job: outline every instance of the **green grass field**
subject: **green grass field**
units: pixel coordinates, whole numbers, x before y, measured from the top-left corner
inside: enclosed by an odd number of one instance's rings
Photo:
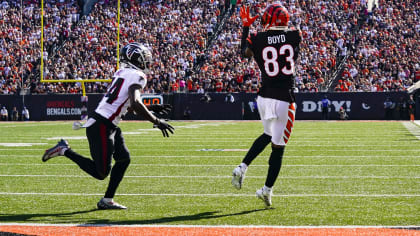
[[[412,132],[420,133],[420,127],[412,125],[411,133],[402,122],[296,122],[291,139],[286,149],[282,170],[274,188],[273,209],[265,209],[263,202],[255,198],[255,191],[263,185],[268,165],[269,146],[252,164],[248,170],[243,189],[239,191],[233,188],[230,183],[232,170],[240,162],[253,141],[263,131],[260,122],[227,122],[172,122],[177,131],[169,138],[163,138],[159,130],[152,129],[149,122],[123,122],[121,126],[132,157],[132,162],[117,192],[115,200],[129,207],[127,211],[96,211],[96,203],[105,191],[109,178],[103,181],[94,180],[65,157],[58,157],[44,163],[40,160],[44,150],[54,145],[62,137],[67,138],[72,148],[82,154],[88,155],[89,151],[83,130],[73,131],[71,127],[72,122],[56,122],[0,123],[0,223],[14,223],[129,224],[204,225],[258,225],[317,226],[321,225],[420,226],[420,141]]]

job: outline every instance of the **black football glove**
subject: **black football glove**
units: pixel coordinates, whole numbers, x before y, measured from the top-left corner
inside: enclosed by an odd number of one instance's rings
[[[155,104],[148,106],[148,108],[151,111],[155,112],[156,114],[163,115],[167,115],[171,111],[172,107],[170,104],[166,104],[158,105],[159,104]]]
[[[173,134],[173,132],[174,128],[172,126],[162,119],[158,119],[157,122],[158,120],[157,124],[154,124],[153,128],[159,128],[161,130],[164,137],[169,137],[169,135],[168,131]]]

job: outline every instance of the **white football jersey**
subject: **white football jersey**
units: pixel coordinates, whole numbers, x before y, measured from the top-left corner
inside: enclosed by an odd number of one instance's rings
[[[121,116],[127,112],[127,108],[130,106],[129,93],[129,89],[131,85],[137,84],[144,88],[147,82],[147,78],[145,74],[141,71],[129,68],[123,68],[114,73],[113,80],[110,86],[108,87],[107,92],[102,99],[95,111],[97,113],[106,118],[110,120],[113,124],[118,125],[121,119]]]

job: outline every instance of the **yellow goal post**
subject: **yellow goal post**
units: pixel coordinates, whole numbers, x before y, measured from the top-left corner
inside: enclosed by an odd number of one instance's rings
[[[82,91],[82,96],[86,97],[86,94],[85,83],[96,82],[110,82],[113,80],[109,79],[81,79],[83,80],[68,79],[58,80],[60,79],[45,80],[44,77],[44,0],[41,0],[41,53],[40,74],[40,82],[43,83],[81,83]],[[117,70],[119,67],[119,52],[120,30],[120,0],[118,0],[117,3],[117,31],[118,29],[117,36]]]

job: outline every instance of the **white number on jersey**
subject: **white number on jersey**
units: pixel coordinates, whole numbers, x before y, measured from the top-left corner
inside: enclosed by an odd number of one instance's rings
[[[289,44],[285,44],[279,49],[279,53],[278,54],[276,48],[271,46],[264,48],[262,52],[262,57],[264,61],[264,65],[265,71],[270,77],[274,77],[278,75],[280,70],[278,61],[277,60],[279,55],[286,55],[286,51],[290,55],[285,58],[286,62],[286,64],[281,70],[281,72],[285,75],[292,75],[294,71],[295,63],[293,58],[294,54],[294,52],[293,47]],[[269,66],[272,65],[271,67]]]

